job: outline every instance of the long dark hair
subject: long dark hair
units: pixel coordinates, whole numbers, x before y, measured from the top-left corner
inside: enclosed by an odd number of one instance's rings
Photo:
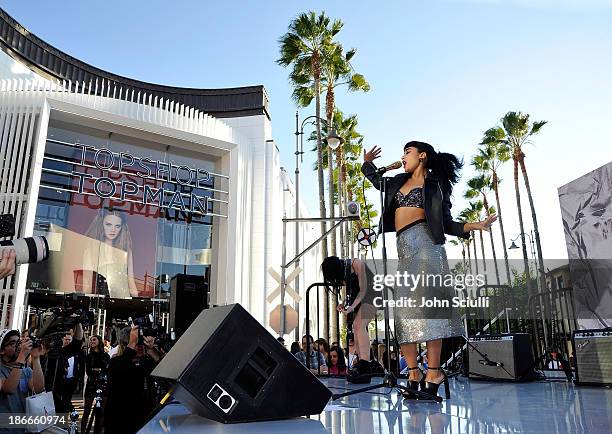
[[[105,353],[104,342],[101,336],[99,335],[93,335],[89,337],[91,338],[94,337],[98,339],[98,343],[97,348],[98,349],[100,353]],[[89,350],[90,353],[92,350],[90,346],[88,344]]]
[[[344,369],[347,367],[345,358],[344,353],[344,352],[341,347],[336,346],[332,346],[328,353],[328,357],[327,364],[328,362],[328,367],[331,366],[331,352],[333,351],[337,352],[338,356],[338,362],[336,366],[340,369]]]
[[[459,172],[463,165],[463,160],[459,160],[458,157],[452,154],[443,152],[436,152],[432,145],[424,142],[416,141],[410,141],[404,145],[404,151],[409,147],[414,147],[420,152],[425,152],[427,156],[426,161],[426,168],[430,170],[432,175],[437,178],[444,193],[450,196],[453,186],[459,179]]]
[[[345,282],[345,274],[344,263],[341,259],[336,256],[329,256],[324,259],[321,266],[322,271],[325,283],[337,286],[342,286]]]
[[[300,343],[296,341],[292,343],[291,346],[290,350],[291,354],[295,354],[300,352],[301,350]]]

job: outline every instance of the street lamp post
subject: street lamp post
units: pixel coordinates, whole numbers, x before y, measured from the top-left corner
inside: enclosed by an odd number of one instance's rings
[[[533,235],[533,231],[530,231],[530,233],[520,233],[514,238],[511,241],[512,244],[507,248],[510,250],[519,249],[520,247],[516,245],[515,241],[522,235],[527,236],[529,239],[530,246],[530,250],[532,257],[536,270],[536,278],[539,287],[541,286],[539,282],[540,282],[540,271],[536,259],[534,240]],[[544,288],[540,288],[540,291],[544,291]]]
[[[300,124],[298,110],[295,114],[296,127],[295,136],[296,136],[295,147],[295,192],[295,219],[301,218],[299,209],[300,205],[299,196],[300,186],[299,182],[300,168],[300,163],[303,163],[303,142],[304,128],[307,123],[311,124],[315,124],[317,118],[321,121],[327,123],[326,120],[315,115],[307,116]],[[284,333],[284,327],[285,315],[284,306],[285,274],[285,268],[282,268],[281,273],[282,284],[281,297],[281,337]],[[344,140],[336,133],[335,128],[328,132],[327,140],[328,144],[332,150],[336,149]],[[295,253],[299,252],[300,239],[299,235],[300,225],[296,223],[295,232]],[[295,291],[299,294],[300,287],[299,278],[296,278],[295,285]],[[299,319],[299,303],[295,301],[295,308]],[[295,339],[299,341],[299,325],[295,333]],[[295,262],[295,267],[299,267],[299,259]]]

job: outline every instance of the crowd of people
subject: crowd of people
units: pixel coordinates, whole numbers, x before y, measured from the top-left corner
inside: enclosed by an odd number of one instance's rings
[[[314,341],[311,335],[303,335],[301,343],[296,341],[291,344],[290,351],[302,365],[309,367],[310,371],[318,375],[345,376],[350,375],[350,371],[361,361],[353,338],[349,338],[348,349],[344,349],[336,342],[328,343],[326,339],[320,338]],[[387,347],[375,339],[371,341],[368,362],[371,374],[383,374],[387,363]],[[401,350],[399,350],[399,361],[395,353],[391,352],[390,369],[395,375],[408,373],[408,363]],[[420,366],[425,370],[427,369],[427,356],[423,355]],[[311,361],[307,365],[307,358]],[[308,349],[311,355],[307,356]]]
[[[80,422],[80,433],[134,433],[146,423],[147,417],[156,406],[159,387],[149,374],[165,354],[164,350],[156,344],[154,336],[143,336],[137,326],[129,326],[121,329],[114,344],[98,335],[92,335],[85,339],[83,328],[79,322],[74,328],[64,332],[60,343],[47,340],[36,342],[31,331],[21,332],[7,329],[0,331],[0,413],[26,414],[26,397],[46,391],[52,393],[56,414],[69,413],[75,409],[73,398],[83,396],[83,412]],[[0,434],[24,432],[23,428],[0,428]]]

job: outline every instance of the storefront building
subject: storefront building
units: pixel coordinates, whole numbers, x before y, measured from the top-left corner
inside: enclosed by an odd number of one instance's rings
[[[27,313],[38,293],[76,293],[109,300],[168,300],[169,279],[178,274],[205,276],[210,305],[240,303],[266,327],[269,315],[279,300],[266,300],[277,286],[269,269],[280,271],[282,244],[281,220],[284,215],[295,216],[293,185],[279,162],[279,153],[272,136],[267,94],[263,86],[208,90],[160,86],[117,76],[74,59],[29,33],[0,8],[0,212],[16,215],[18,237],[46,235],[52,254],[47,262],[19,267],[15,277],[0,282],[3,327],[23,328],[27,323]],[[314,249],[301,260],[302,275],[300,288],[318,275],[319,249]],[[306,245],[318,235],[315,225],[301,227],[301,245]],[[294,251],[293,229],[287,237],[288,256]]]

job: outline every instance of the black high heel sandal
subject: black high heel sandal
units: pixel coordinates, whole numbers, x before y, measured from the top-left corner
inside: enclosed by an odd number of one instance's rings
[[[421,378],[419,381],[409,380],[407,383],[407,390],[402,392],[402,396],[406,399],[418,399],[417,393],[410,393],[413,392],[418,392],[420,386],[422,389],[425,376],[418,366],[412,368],[408,368],[409,371],[418,370],[421,374]]]
[[[437,370],[441,372],[443,376],[443,382],[439,383],[435,383],[426,381],[423,382],[421,386],[421,391],[434,397],[438,395],[437,394],[439,387],[442,383],[444,384],[445,394],[445,399],[450,399],[450,392],[448,378],[445,372],[439,367],[428,367],[428,370]]]

